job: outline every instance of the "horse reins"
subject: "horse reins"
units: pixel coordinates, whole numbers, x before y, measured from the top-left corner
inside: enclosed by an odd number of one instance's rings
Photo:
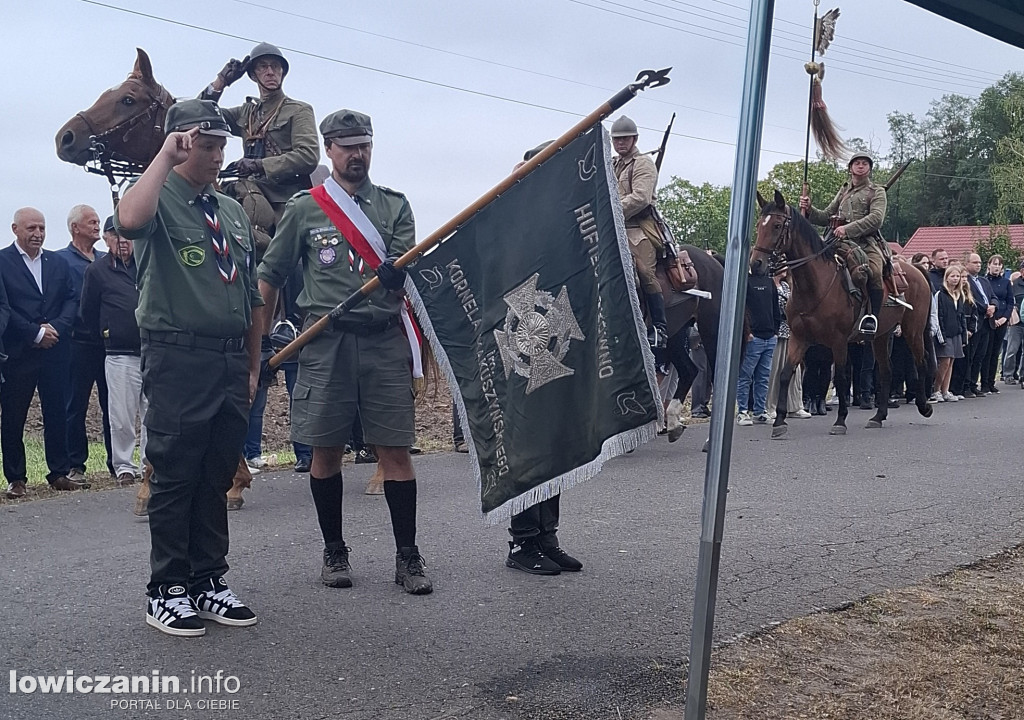
[[[119,190],[126,180],[143,172],[149,163],[107,152],[104,140],[118,134],[123,130],[122,143],[126,143],[130,134],[145,121],[152,121],[154,130],[163,130],[160,126],[160,111],[166,111],[175,100],[162,86],[159,94],[149,93],[150,103],[140,112],[98,134],[84,111],[76,114],[84,123],[90,132],[90,150],[98,169],[86,166],[87,171],[103,175],[109,180],[114,207],[119,202]]]
[[[792,207],[790,207],[783,224],[778,240],[773,248],[767,249],[755,244],[751,252],[759,252],[768,256],[770,265],[779,255],[777,247],[784,244],[788,240],[791,229],[792,215]],[[790,261],[786,257],[786,267],[791,270],[807,264],[833,250],[838,243],[839,237],[833,233],[824,241],[821,249],[809,255]],[[822,294],[819,300],[827,295],[841,274],[836,266],[832,279]],[[769,214],[779,215],[777,212]]]

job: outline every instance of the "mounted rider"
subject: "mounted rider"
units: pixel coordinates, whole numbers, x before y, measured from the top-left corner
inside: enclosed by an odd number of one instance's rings
[[[224,89],[245,74],[258,85],[259,98],[248,97],[242,106],[221,109],[233,134],[243,139],[244,157],[230,164],[224,171],[242,178],[252,178],[273,209],[275,223],[280,220],[285,204],[295,193],[313,187],[308,176],[316,170],[320,157],[319,142],[313,109],[309,104],[289,98],[282,92],[283,81],[289,70],[289,62],[275,45],[263,42],[256,45],[244,60],[231,59],[199,98],[219,101]],[[268,235],[273,235],[272,228],[267,228]]]
[[[857,263],[847,263],[853,277],[866,287],[871,310],[861,318],[858,331],[865,336],[875,335],[878,327],[878,317],[883,301],[883,269],[886,261],[881,243],[885,243],[879,231],[886,215],[887,199],[885,188],[872,182],[870,177],[873,166],[873,158],[863,151],[853,154],[848,164],[850,179],[841,187],[833,201],[823,210],[813,207],[807,194],[800,197],[800,208],[813,224],[829,227],[825,235],[838,238],[846,257],[861,251],[866,255],[866,267],[858,273]],[[866,269],[867,278],[862,277]]]
[[[610,135],[614,149],[618,155],[614,163],[614,170],[617,180],[630,250],[640,277],[641,288],[645,296],[652,323],[648,338],[653,348],[665,348],[667,341],[667,321],[661,287],[655,273],[659,253],[662,249],[660,238],[656,247],[650,232],[644,230],[642,223],[645,219],[653,219],[653,206],[658,174],[654,161],[637,149],[638,129],[634,121],[624,115],[612,123]],[[657,227],[650,221],[649,226]]]

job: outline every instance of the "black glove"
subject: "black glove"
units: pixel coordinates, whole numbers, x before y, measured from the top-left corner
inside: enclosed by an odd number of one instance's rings
[[[243,158],[228,166],[233,169],[235,174],[239,177],[255,176],[259,177],[264,175],[262,164],[259,159]]]
[[[225,86],[229,86],[245,74],[250,60],[248,55],[242,60],[231,58],[218,74]]]
[[[407,273],[404,268],[397,268],[394,264],[399,256],[390,256],[379,265],[376,271],[377,277],[384,288],[390,291],[397,291],[403,289]]]
[[[276,374],[280,368],[272,368],[269,361],[277,354],[274,349],[268,336],[261,336],[261,342],[259,387],[264,388],[276,384]]]

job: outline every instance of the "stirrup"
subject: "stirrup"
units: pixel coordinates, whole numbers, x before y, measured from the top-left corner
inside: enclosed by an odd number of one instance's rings
[[[656,326],[652,326],[648,331],[648,340],[652,349],[663,349],[667,347],[667,336],[664,330],[661,329]]]
[[[858,327],[858,332],[865,335],[874,335],[877,331],[877,319],[875,315],[869,313],[863,316]]]

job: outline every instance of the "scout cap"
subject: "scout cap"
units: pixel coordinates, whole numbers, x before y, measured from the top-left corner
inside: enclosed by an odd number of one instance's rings
[[[614,122],[611,127],[610,135],[612,138],[638,136],[638,131],[636,123],[625,115],[623,115]]]
[[[327,116],[320,123],[319,129],[325,140],[329,140],[334,144],[345,146],[357,145],[371,142],[373,134],[370,117],[357,111],[342,109]]]
[[[103,228],[103,233],[113,232],[115,229],[113,215],[107,217],[104,223]]]
[[[249,54],[250,60],[246,71],[250,79],[254,79],[253,69],[258,59],[267,56],[272,56],[277,58],[282,64],[282,79],[287,75],[289,68],[288,62],[279,49],[270,43],[262,42],[255,46]]]
[[[189,99],[174,103],[167,111],[164,126],[166,133],[190,130],[199,125],[201,134],[225,137],[231,137],[232,133],[217,104],[210,100]]]
[[[869,165],[873,170],[873,159],[869,153],[863,152],[856,152],[850,159],[848,163],[848,168],[852,165],[855,160],[861,159],[866,160],[869,164]]]

